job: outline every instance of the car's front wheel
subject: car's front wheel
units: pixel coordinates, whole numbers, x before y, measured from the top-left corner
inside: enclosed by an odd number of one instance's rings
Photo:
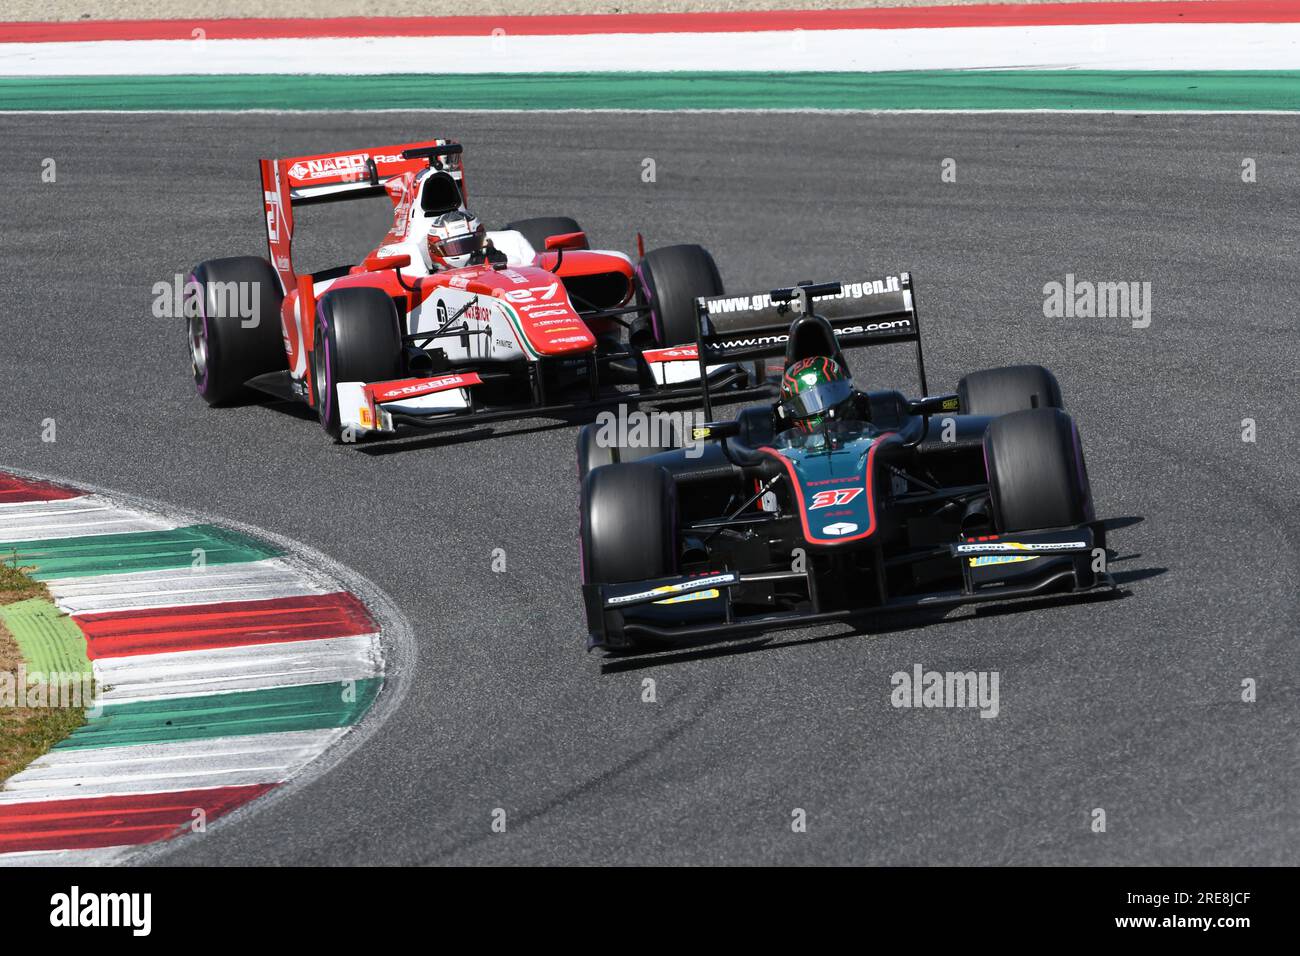
[[[333,290],[325,294],[317,304],[312,357],[312,374],[315,405],[321,425],[336,442],[342,435],[338,404],[337,386],[339,382],[358,381],[368,383],[387,381],[400,377],[402,346],[398,315],[393,301],[382,290],[362,287]]]
[[[674,482],[665,470],[649,462],[613,463],[590,471],[581,484],[580,526],[583,581],[592,584],[614,584],[650,580],[673,575],[677,568],[677,500]],[[621,613],[604,611],[606,638],[609,647],[631,649],[638,643],[624,634]]]
[[[1022,410],[1038,408],[1064,408],[1060,386],[1051,371],[1040,365],[1019,365],[982,370],[963,376],[958,385],[959,407],[964,414],[995,416]]]
[[[1074,526],[1093,519],[1090,485],[1078,432],[1071,417],[1060,409],[1041,408],[1014,412],[996,418],[990,423],[984,438],[984,450],[995,527],[1003,533]]]
[[[651,579],[674,574],[677,564],[676,541],[676,494],[674,482],[665,470],[648,462],[610,464],[589,472],[582,484],[580,509],[584,579],[587,583],[613,584]]]

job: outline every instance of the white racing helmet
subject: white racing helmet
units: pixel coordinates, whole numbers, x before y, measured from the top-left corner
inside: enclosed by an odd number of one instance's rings
[[[460,210],[439,215],[431,220],[427,238],[429,256],[434,266],[440,269],[460,268],[470,264],[471,258],[484,247],[486,232],[484,225],[471,213],[466,210]]]

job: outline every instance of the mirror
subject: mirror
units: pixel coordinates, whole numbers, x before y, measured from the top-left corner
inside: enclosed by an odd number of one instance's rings
[[[556,250],[573,250],[585,248],[587,241],[584,231],[570,233],[548,236],[545,241],[545,249],[549,251]]]
[[[367,271],[374,272],[392,268],[402,268],[410,265],[411,259],[409,254],[388,256],[371,256],[366,258],[363,264]]]

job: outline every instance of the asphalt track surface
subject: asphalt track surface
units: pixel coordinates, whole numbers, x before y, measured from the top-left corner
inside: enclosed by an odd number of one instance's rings
[[[314,546],[383,586],[413,624],[418,653],[388,723],[332,771],[262,810],[179,844],[163,863],[366,863],[1293,863],[1299,851],[1296,607],[1300,539],[1295,414],[1300,291],[1295,268],[1296,118],[1272,116],[924,115],[387,115],[0,117],[0,154],[6,171],[0,239],[0,463],[84,480],[260,526]],[[1111,519],[1120,597],[1087,603],[1039,602],[1006,613],[957,611],[941,622],[884,618],[866,629],[818,628],[681,653],[611,661],[585,651],[579,599],[572,427],[503,426],[483,432],[334,447],[311,419],[266,405],[210,410],[192,393],[181,322],[151,316],[152,289],[205,257],[262,252],[256,159],[433,135],[462,139],[476,212],[492,223],[540,213],[576,215],[600,246],[628,249],[639,226],[651,244],[697,240],[712,248],[732,291],[909,268],[917,278],[932,388],[952,387],[964,370],[1035,360],[1056,369],[1081,428],[1100,512]],[[1069,273],[1081,279],[1152,282],[1153,324],[1135,330],[1126,319],[1044,319],[1042,286]],[[998,671],[1001,711],[894,709],[889,675],[919,663],[928,669]],[[305,265],[316,268],[361,255],[383,228],[383,204],[366,211],[310,208],[299,222]],[[911,386],[905,360],[858,353],[859,384]],[[958,182],[940,182],[942,158],[957,159]],[[44,157],[57,159],[57,183],[39,181]],[[1240,701],[1243,678],[1259,682],[1256,703]],[[1245,156],[1257,161],[1258,183],[1240,181]],[[657,183],[640,181],[644,157],[657,160]],[[493,808],[507,810],[507,833],[491,832]],[[1107,833],[1091,832],[1092,809],[1106,809]],[[807,810],[807,833],[791,832],[793,809]],[[1242,419],[1256,419],[1257,442],[1241,441]],[[57,421],[57,442],[40,441],[45,418]],[[506,573],[490,570],[496,547],[507,552]],[[641,702],[645,679],[654,679],[658,703]]]

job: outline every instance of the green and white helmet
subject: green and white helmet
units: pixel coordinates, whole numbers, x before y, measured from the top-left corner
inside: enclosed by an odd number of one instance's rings
[[[822,426],[825,419],[836,417],[839,407],[851,399],[854,390],[852,381],[846,370],[835,360],[824,356],[814,356],[797,361],[786,369],[781,381],[779,401],[785,417],[803,431],[811,431]]]

